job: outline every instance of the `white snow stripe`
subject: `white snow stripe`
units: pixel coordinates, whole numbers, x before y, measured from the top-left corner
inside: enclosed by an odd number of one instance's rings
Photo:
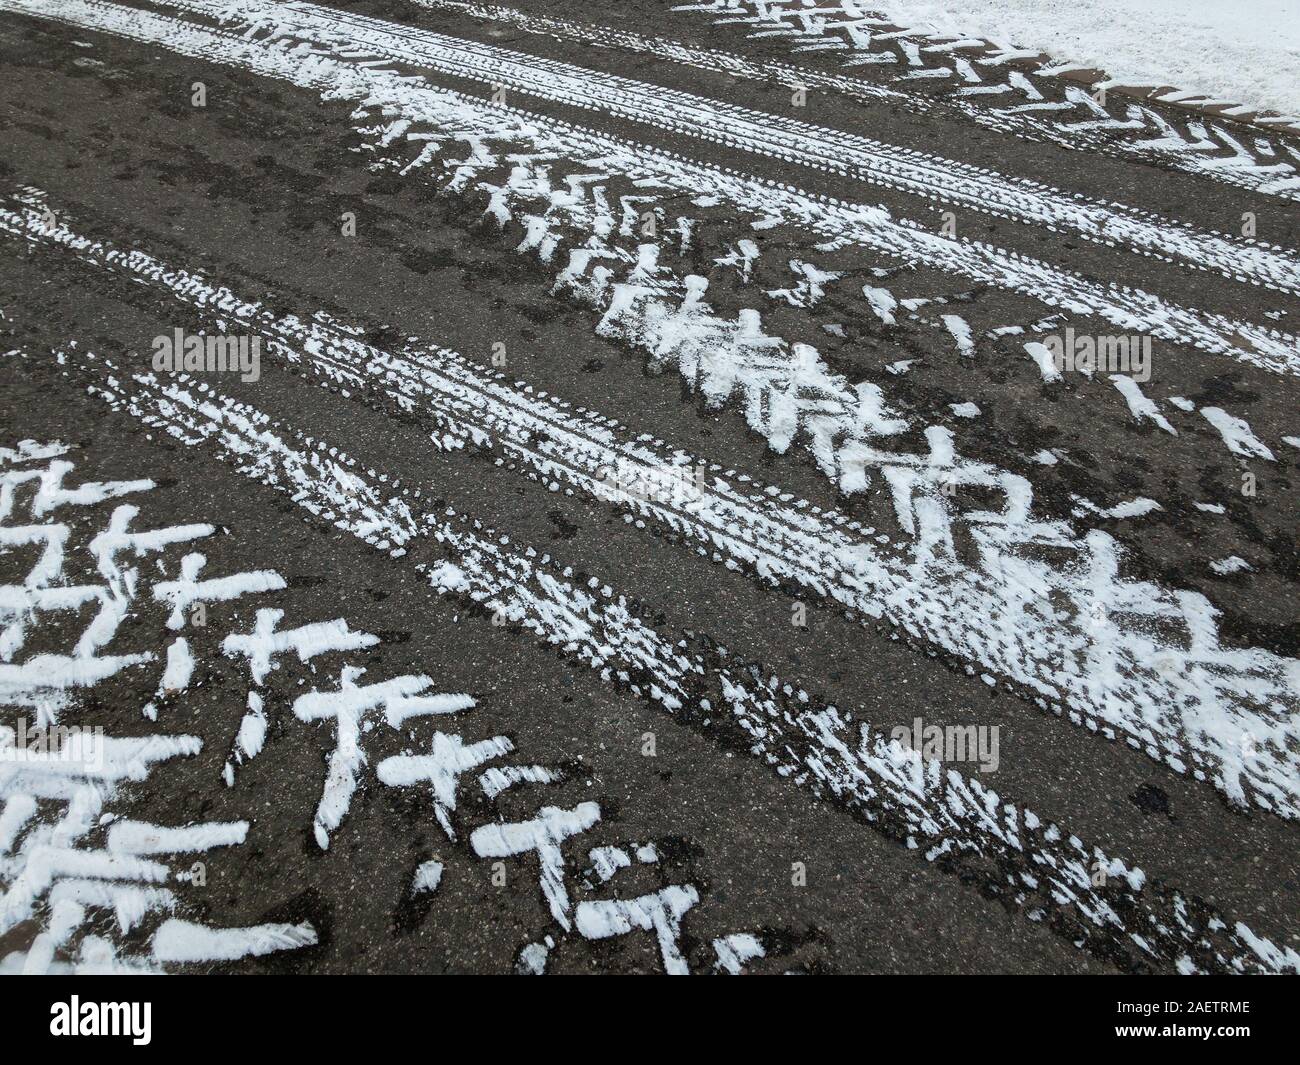
[[[35,800],[31,795],[18,793],[9,795],[0,811],[0,856],[7,854],[12,848],[20,833],[36,813],[37,805]]]
[[[698,891],[692,885],[669,885],[654,894],[634,899],[616,899],[579,902],[575,912],[575,923],[580,934],[589,939],[600,939],[627,934],[634,928],[654,932],[658,941],[665,972],[670,975],[688,975],[689,969],[677,943],[680,921],[688,910],[699,902]]]
[[[156,0],[162,6],[271,31],[271,39],[295,37],[313,44],[349,48],[576,107],[608,113],[642,124],[887,187],[1025,223],[1073,232],[1084,239],[1127,249],[1284,291],[1300,293],[1300,258],[1286,252],[1211,233],[1133,209],[1071,195],[1051,187],[800,121],[507,49],[307,3],[270,0]]]
[[[975,345],[970,326],[960,315],[946,314],[941,316],[945,326],[957,344],[959,354],[968,357],[975,355]]]
[[[16,760],[9,751],[0,758],[0,797],[22,793],[35,798],[68,800],[89,781],[109,793],[119,782],[144,779],[154,763],[178,757],[195,755],[202,749],[202,741],[196,737],[184,735],[158,735],[142,738],[104,737],[100,749],[101,757],[94,760],[65,760],[57,754],[26,753],[26,757]],[[0,748],[13,746],[16,738],[15,729],[0,725]]]
[[[890,101],[910,107],[924,107],[924,100],[906,92],[875,85],[857,78],[833,75],[809,68],[765,59],[760,61],[730,52],[691,46],[662,36],[649,36],[603,25],[590,25],[537,15],[501,6],[458,2],[454,0],[414,0],[418,5],[436,11],[448,11],[509,24],[530,33],[625,49],[655,56],[700,69],[755,81],[776,80],[788,85],[832,89],[865,101]]]
[[[170,919],[162,924],[151,939],[151,953],[155,961],[169,963],[193,963],[217,961],[232,961],[316,945],[318,941],[317,933],[310,923],[297,924],[273,923],[238,928],[216,929],[180,919]]]
[[[130,854],[173,854],[208,850],[217,846],[231,846],[242,844],[246,839],[249,826],[247,821],[198,824],[184,827],[165,827],[137,821],[120,820],[110,826],[106,845],[111,852]]]
[[[731,975],[739,975],[746,963],[756,958],[765,957],[765,949],[757,937],[750,933],[738,933],[714,939],[712,944],[717,960],[715,968]]]
[[[1160,412],[1156,404],[1142,392],[1140,386],[1133,378],[1120,374],[1113,374],[1110,379],[1124,397],[1134,418],[1139,422],[1149,420],[1171,435],[1178,435],[1176,430]]]
[[[42,461],[64,455],[71,450],[71,446],[58,442],[40,442],[30,439],[23,439],[13,449],[0,447],[0,467],[24,464],[30,462]]]
[[[91,879],[60,879],[50,887],[48,899],[56,909],[63,901],[70,901],[87,908],[112,909],[117,918],[120,931],[124,934],[137,927],[148,914],[159,910],[170,912],[176,908],[177,900],[173,892],[165,888],[141,887],[134,884]]]
[[[1271,450],[1257,438],[1246,421],[1229,413],[1218,407],[1202,407],[1199,412],[1219,432],[1228,448],[1232,453],[1249,458],[1260,458],[1270,461],[1277,461]]]
[[[286,583],[276,572],[263,570],[239,573],[202,581],[196,580],[206,561],[205,555],[193,551],[182,558],[180,579],[155,583],[152,588],[153,599],[160,602],[168,601],[172,603],[173,609],[167,623],[170,630],[181,629],[185,623],[185,615],[195,603],[223,602],[249,595],[255,595],[283,589]]]
[[[247,823],[202,824],[173,828],[116,819],[104,808],[124,781],[144,781],[157,762],[197,754],[202,744],[193,737],[156,735],[136,739],[104,738],[98,765],[29,757],[15,767],[10,758],[0,757],[0,934],[24,922],[35,922],[37,930],[28,950],[15,950],[0,960],[0,972],[136,973],[159,970],[140,957],[120,957],[116,942],[88,930],[91,923],[103,930],[101,910],[111,910],[124,937],[157,912],[172,914],[179,906],[175,893],[160,884],[192,877],[144,855],[205,852],[213,847],[243,843]],[[301,945],[302,935],[275,938],[265,926],[241,931],[258,952]],[[224,930],[207,941],[211,957],[231,954],[241,930]],[[182,921],[169,933],[175,943],[203,944],[205,933]],[[97,827],[108,824],[108,848],[93,845],[88,838]],[[15,730],[0,726],[0,748],[13,743]]]
[[[313,32],[336,20],[348,26],[358,45],[369,43],[368,29],[404,38],[402,54],[429,61],[429,47],[450,73],[480,72],[477,76],[494,85],[511,85],[519,61],[529,70],[516,85],[526,92],[581,107],[618,112],[632,120],[730,144],[752,151],[928,196],[1030,224],[1074,231],[1085,239],[1132,250],[1197,269],[1213,269],[1239,281],[1249,281],[1293,293],[1300,291],[1300,258],[1283,248],[1216,233],[1202,233],[1181,222],[1118,204],[1091,200],[1038,183],[765,112],[757,112],[709,99],[533,56],[306,4],[291,3],[295,12],[311,12]],[[161,0],[175,7],[222,3],[218,0]]]
[[[1233,168],[1198,167],[1195,153],[1165,120],[1128,98],[1115,93],[1106,107],[1080,87],[1065,83],[1066,104],[1053,104],[1047,112],[980,106],[981,96],[995,103],[1022,93],[1026,99],[1043,99],[1036,86],[1014,69],[1003,81],[996,80],[999,65],[1012,58],[1042,59],[1036,51],[1012,52],[982,40],[931,42],[920,48],[912,42],[926,39],[915,32],[873,33],[874,19],[846,17],[802,2],[783,6],[770,0],[753,0],[761,16],[751,20],[723,17],[715,22],[781,26],[785,17],[800,20],[799,39],[813,40],[824,34],[820,44],[798,46],[797,51],[822,47],[849,51],[841,60],[848,67],[867,63],[886,66],[885,76],[903,76],[895,87],[768,59],[757,60],[714,49],[694,48],[660,36],[650,37],[620,29],[541,16],[501,6],[455,0],[415,0],[420,6],[508,24],[528,33],[622,49],[736,77],[830,90],[866,103],[903,100],[908,110],[929,111],[934,97],[915,94],[892,47],[905,51],[911,68],[928,62],[936,65],[922,73],[944,79],[961,75],[961,83],[948,89],[947,105],[989,126],[1034,139],[1047,138],[1069,147],[1124,155],[1113,135],[1136,130],[1160,134],[1162,139],[1127,145],[1129,153],[1162,154],[1174,166],[1246,188],[1293,196],[1300,181],[1285,178],[1294,170],[1276,165],[1276,152],[1265,142],[1256,154],[1274,163],[1237,160]],[[726,0],[679,6],[673,10],[716,12],[734,16],[735,7]],[[963,48],[1002,53],[975,60],[981,71],[951,52]],[[752,29],[749,36],[795,36],[793,29]],[[1039,78],[1066,73],[1057,63],[1037,69]],[[1281,124],[1300,122],[1280,117],[1271,121]],[[1126,119],[1111,119],[1113,112],[1125,113]],[[830,35],[846,33],[847,41]],[[1103,128],[1111,137],[1097,136]],[[883,51],[868,51],[878,44]]]

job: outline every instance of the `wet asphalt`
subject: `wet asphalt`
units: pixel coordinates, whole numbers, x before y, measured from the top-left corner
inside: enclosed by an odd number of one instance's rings
[[[299,624],[342,616],[382,642],[346,660],[367,667],[367,680],[418,673],[478,704],[456,721],[466,740],[508,735],[524,761],[564,768],[543,798],[558,807],[596,800],[603,816],[581,846],[654,842],[663,860],[620,873],[625,896],[689,882],[702,897],[683,923],[682,949],[694,970],[711,969],[715,937],[755,931],[768,951],[749,971],[1106,973],[1121,970],[986,896],[976,874],[945,870],[751,759],[740,744],[618,689],[528,632],[494,626],[486,612],[432,590],[417,567],[443,557],[437,544],[417,541],[402,559],[390,558],[213,459],[106,407],[47,352],[69,341],[143,366],[152,336],[200,322],[150,291],[51,251],[6,244],[0,257],[0,347],[23,350],[0,361],[0,447],[27,438],[70,442],[78,479],[152,478],[158,487],[135,500],[148,526],[210,521],[220,528],[202,547],[212,574],[273,567],[289,584],[273,603]],[[553,273],[512,251],[518,237],[481,224],[479,207],[367,172],[344,105],[309,92],[93,33],[6,15],[0,27],[0,183],[41,188],[88,233],[202,271],[276,307],[327,311],[361,326],[373,341],[417,335],[488,367],[499,343],[518,379],[888,529],[878,502],[842,500],[802,458],[771,455],[732,409],[706,412],[671,373],[651,373],[635,351],[595,335],[593,313],[550,292]],[[1001,766],[985,783],[1113,853],[1138,856],[1145,871],[1243,919],[1278,942],[1300,947],[1300,856],[1293,824],[1229,807],[1214,790],[968,676],[961,664],[811,603],[805,628],[789,623],[795,599],[628,524],[616,510],[551,492],[475,451],[435,452],[426,422],[328,392],[268,359],[257,383],[222,379],[222,390],[318,436],[451,508],[612,584],[644,605],[660,633],[707,633],[733,651],[883,730],[919,717],[1000,726]],[[555,932],[530,857],[508,862],[503,884],[460,838],[447,840],[421,790],[381,787],[372,768],[411,741],[378,728],[363,740],[369,764],[347,817],[323,853],[310,833],[333,730],[295,720],[289,706],[302,687],[333,682],[344,656],[285,662],[270,680],[268,747],[226,787],[219,778],[249,690],[248,670],[219,650],[224,635],[249,629],[258,600],[216,604],[193,637],[197,681],[151,724],[139,714],[155,682],[129,672],[96,687],[83,715],[118,736],[183,731],[205,740],[200,756],[168,763],[130,791],[123,813],[162,823],[249,819],[249,844],[207,856],[207,884],[180,888],[186,909],[217,925],[310,920],[322,935],[318,947],[218,967],[235,972],[509,972],[522,946]],[[1103,525],[1126,544],[1134,574],[1205,591],[1222,609],[1225,638],[1296,655],[1296,458],[1249,464],[1228,455],[1209,428],[1171,440],[1136,426],[1109,384],[1081,381],[1051,392],[1024,357],[957,366],[914,335],[874,329],[859,310],[774,315],[773,332],[815,334],[835,368],[884,382],[914,412],[974,400],[984,413],[970,440],[975,455],[1032,473],[1037,506],[1064,518],[1074,492],[1111,503],[1146,494],[1167,507],[1149,520]],[[1013,139],[939,113],[914,113],[819,96],[803,118],[1220,229],[1253,209],[1277,244],[1300,245],[1300,208],[1160,169]],[[1253,320],[1281,308],[1295,321],[1300,301],[993,219],[977,220],[989,240],[1075,269]],[[349,8],[775,111],[779,90],[384,2]],[[1294,431],[1295,389],[1278,376],[1193,351],[1156,360],[1159,389],[1246,413],[1260,436]],[[598,942],[563,936],[549,961],[553,972],[656,972],[661,964],[653,936],[640,933]],[[925,218],[935,204],[709,148],[709,160]],[[462,793],[462,825],[528,818],[540,792],[516,788],[490,803]],[[122,650],[160,648],[168,636],[163,607],[143,602],[118,637]],[[963,307],[974,325],[1019,320],[1033,301],[982,290]],[[663,15],[664,33],[777,58],[780,49]],[[445,865],[437,893],[413,900],[408,889],[417,865],[434,857]],[[1205,571],[1205,558],[1248,556],[1257,572],[1225,580]],[[51,623],[31,636],[28,651],[59,651],[77,629]],[[73,541],[88,544],[112,506],[77,513]],[[582,111],[584,125],[649,138],[622,121]],[[923,371],[890,381],[883,366],[920,353]],[[0,937],[0,956],[31,943],[30,921]],[[1051,445],[1071,459],[1046,471],[1023,458]],[[20,580],[29,559],[0,554],[0,581]],[[1245,469],[1259,474],[1260,494],[1243,501],[1232,490]],[[583,4],[526,4],[560,17],[593,17]],[[1228,515],[1211,522],[1187,500],[1224,499]],[[841,344],[819,327],[837,316],[859,329]],[[189,106],[189,84],[207,83],[208,107]],[[355,211],[359,233],[343,238],[335,220]],[[574,847],[567,870],[575,880],[587,864]],[[687,142],[654,132],[654,143],[682,151]]]

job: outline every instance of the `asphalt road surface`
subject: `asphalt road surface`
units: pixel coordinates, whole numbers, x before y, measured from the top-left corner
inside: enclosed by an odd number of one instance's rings
[[[878,33],[786,3],[385,2],[0,0],[0,971],[913,973],[1297,972],[1300,963],[1300,647],[1296,517],[1300,496],[1300,143],[1260,128],[1030,74],[1023,60]]]

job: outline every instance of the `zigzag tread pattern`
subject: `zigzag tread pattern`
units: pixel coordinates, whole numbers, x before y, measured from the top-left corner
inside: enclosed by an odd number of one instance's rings
[[[1277,134],[1217,121],[1208,113],[1181,116],[1137,103],[1117,93],[1102,95],[1058,78],[1037,52],[1007,52],[988,42],[908,33],[870,16],[859,0],[807,4],[796,0],[709,0],[675,7],[676,11],[709,16],[721,24],[738,26],[747,36],[787,40],[794,53],[813,51],[838,57],[845,68],[867,68],[883,85],[903,89],[920,81],[938,92],[939,99],[989,127],[1082,150],[1136,156],[1259,193],[1300,201],[1300,146],[1284,134],[1287,128],[1300,128],[1300,118],[1279,118]]]

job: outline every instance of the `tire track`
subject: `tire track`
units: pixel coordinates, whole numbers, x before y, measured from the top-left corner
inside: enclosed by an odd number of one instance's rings
[[[719,16],[714,24],[746,27],[747,36],[766,39],[787,37],[794,52],[814,50],[840,57],[842,67],[869,67],[874,77],[894,84],[884,86],[856,78],[854,83],[877,91],[933,89],[941,93],[941,102],[983,126],[1035,140],[1047,140],[1066,148],[1148,160],[1254,192],[1295,200],[1300,199],[1300,148],[1284,136],[1285,128],[1270,138],[1206,118],[1185,117],[1138,104],[1122,95],[1057,81],[1055,66],[1035,52],[1005,51],[989,42],[940,38],[908,32],[866,17],[847,17],[844,10],[802,7],[793,9],[778,0],[711,0],[675,6],[674,11]],[[1257,117],[1258,127],[1295,125],[1295,119]],[[1015,64],[1036,63],[1036,68],[1023,73]]]
[[[186,377],[166,385],[150,374],[134,374],[77,346],[54,353],[98,397],[147,426],[216,456],[245,476],[290,496],[296,505],[383,550],[419,535],[437,542],[448,558],[425,569],[438,590],[505,617],[597,672],[601,679],[669,712],[675,719],[759,758],[797,786],[833,801],[892,840],[905,844],[948,873],[974,881],[1004,905],[1127,971],[1238,972],[1300,971],[1300,957],[1178,890],[1147,878],[1138,867],[1107,854],[978,783],[860,727],[855,732],[852,717],[781,680],[759,664],[739,663],[707,635],[662,635],[638,620],[646,611],[591,575],[587,591],[575,587],[557,561],[460,515],[422,513],[416,490],[395,488],[398,478],[364,473],[365,465],[322,440],[295,430]]]
[[[153,0],[157,5],[268,33],[269,41],[287,37],[356,53],[348,58],[383,58],[586,110],[611,114],[648,127],[900,191],[978,212],[1076,235],[1105,246],[1121,248],[1291,294],[1300,294],[1300,258],[1277,246],[1197,231],[1190,226],[1119,205],[1094,202],[1036,183],[780,116],[490,45],[292,0]]]
[[[428,85],[422,80],[346,59],[342,45],[335,60],[321,43],[290,48],[287,41],[261,42],[128,8],[87,0],[2,0],[0,8],[168,47],[179,53],[239,67],[324,92],[330,98],[356,100],[399,121],[460,130],[480,147],[505,138],[531,140],[537,153],[554,153],[587,163],[597,159],[634,180],[659,183],[698,196],[720,198],[743,213],[772,222],[789,219],[831,246],[857,245],[1034,298],[1076,314],[1095,315],[1124,330],[1234,358],[1277,373],[1300,374],[1300,340],[1283,331],[1169,303],[1156,295],[1126,286],[1103,285],[1034,259],[985,244],[933,234],[874,207],[850,204],[677,157],[672,154]]]
[[[442,110],[434,133],[421,132],[432,123],[398,118],[366,130],[380,146],[405,139],[422,147],[413,163],[391,158],[385,164],[406,175],[441,157],[446,173],[443,188],[462,196],[471,188],[490,198],[488,214],[501,222],[517,218],[529,231],[519,249],[548,262],[570,241],[569,263],[558,276],[560,290],[604,314],[598,330],[651,352],[654,362],[677,361],[686,380],[713,404],[720,405],[738,384],[747,393],[746,416],[751,427],[782,453],[798,435],[820,468],[844,492],[860,492],[866,480],[865,465],[856,443],[866,427],[873,433],[893,433],[888,415],[863,425],[864,405],[856,387],[828,372],[814,348],[798,345],[790,352],[777,340],[764,335],[753,311],[729,321],[713,315],[703,298],[708,281],[693,277],[678,279],[655,261],[654,245],[592,250],[593,241],[606,242],[614,230],[629,236],[630,198],[624,197],[619,208],[603,203],[601,181],[629,163],[626,156],[582,159],[605,169],[571,175],[563,181],[548,178],[549,160],[558,147],[551,138],[537,146],[536,131],[521,118],[522,128],[493,134],[479,121],[466,123]],[[736,381],[728,368],[716,374],[700,354],[721,343],[745,368]],[[981,339],[1012,333],[1029,333],[1063,324],[1050,318],[1029,326],[993,330]],[[750,208],[759,228],[774,224],[781,216]],[[533,137],[535,162],[510,149],[515,143],[526,144]],[[664,170],[642,178],[635,170],[629,180],[663,182]],[[682,215],[677,222],[687,240],[692,221]],[[448,156],[449,146],[466,151],[463,160]],[[795,214],[785,220],[800,226],[808,217]],[[610,264],[626,271],[621,280],[609,272]],[[562,149],[581,159],[580,150],[569,143]],[[836,430],[847,443],[833,443]],[[777,188],[770,204],[785,190]]]
[[[483,371],[448,349],[414,347],[392,354],[361,341],[361,330],[320,314],[279,316],[194,273],[170,267],[141,250],[126,251],[81,236],[49,218],[39,198],[28,193],[19,210],[0,209],[0,230],[23,243],[61,247],[88,265],[135,280],[224,322],[267,337],[269,353],[366,402],[426,419],[435,449],[477,447],[539,482],[606,504],[623,507],[694,545],[700,554],[771,584],[796,587],[864,618],[882,619],[986,672],[1015,681],[1037,702],[1110,739],[1117,735],[1178,772],[1208,779],[1235,803],[1251,803],[1290,819],[1300,815],[1300,664],[1259,649],[1227,649],[1219,643],[1215,607],[1196,593],[1123,578],[1119,545],[1105,532],[1034,519],[1028,482],[980,463],[959,464],[942,429],[930,430],[931,454],[919,456],[872,451],[872,461],[912,521],[913,542],[883,547],[875,531],[655,440],[633,439],[617,423]],[[970,513],[968,533],[979,546],[979,567],[963,565],[944,545],[947,516],[927,477],[941,472],[1005,492],[1005,510]],[[667,488],[634,498],[621,486],[630,481]]]

